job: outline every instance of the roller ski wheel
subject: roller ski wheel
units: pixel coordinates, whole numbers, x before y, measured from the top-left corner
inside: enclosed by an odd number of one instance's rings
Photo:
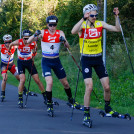
[[[115,114],[105,113],[105,112],[101,110],[99,113],[100,116],[103,117],[111,117],[123,119],[131,120],[131,116],[128,114],[123,115],[118,113],[118,112],[113,113]]]
[[[52,104],[52,105],[56,105],[59,106],[59,103],[57,101],[53,101]],[[47,100],[46,101],[45,99],[44,104],[47,105]]]
[[[86,126],[90,128],[92,128],[92,120],[90,120],[87,122],[83,121],[83,125]]]
[[[53,117],[54,117],[53,104],[51,103],[47,103],[47,108],[48,116]]]
[[[18,107],[21,109],[23,109],[23,101],[18,101]]]
[[[52,104],[55,105],[59,106],[59,103],[57,101],[53,101]]]
[[[83,107],[80,105],[76,107],[75,105],[73,106],[74,105],[69,102],[65,103],[71,108],[77,109],[83,111],[84,111]]]
[[[54,112],[52,111],[48,111],[48,116],[53,117],[54,117]]]
[[[5,96],[1,96],[1,102],[4,102]]]
[[[1,91],[1,102],[4,102],[5,96],[5,91]]]

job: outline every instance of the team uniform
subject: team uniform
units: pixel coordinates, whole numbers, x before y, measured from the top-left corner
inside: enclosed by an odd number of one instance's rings
[[[94,68],[97,74],[100,79],[104,77],[107,77],[108,75],[106,68],[104,66],[102,59],[102,48],[101,43],[102,35],[102,31],[103,27],[101,21],[95,21],[95,25],[94,23],[95,28],[90,28],[87,24],[87,29],[86,26],[86,22],[85,20],[82,24],[82,33],[83,34],[79,35],[80,53],[82,53],[82,57],[81,61],[82,65],[83,78],[85,79],[88,78],[92,78],[92,67]],[[84,48],[83,46],[83,42],[84,38],[85,29],[86,27],[86,32],[84,44]]]
[[[30,74],[31,72],[32,76],[33,74],[37,74],[37,71],[35,66],[32,60],[32,51],[35,47],[36,46],[36,42],[33,42],[27,46],[24,44],[23,39],[20,39],[18,40],[19,44],[17,52],[18,54],[18,59],[17,63],[18,65],[18,70],[19,74],[25,74],[25,69],[27,69]]]
[[[2,44],[1,47],[1,74],[6,73],[7,73],[7,67],[8,65],[8,70],[14,75],[16,76],[18,74],[18,70],[13,61],[14,59],[14,53],[16,49],[14,48],[16,47],[12,47],[11,51],[11,55],[9,57],[8,52],[8,50],[5,45],[6,44]]]
[[[59,58],[59,51],[61,43],[59,39],[60,35],[60,30],[56,30],[54,35],[51,35],[47,29],[45,31],[44,29],[44,34],[41,42],[42,52],[42,69],[43,75],[44,77],[49,76],[51,76],[51,70],[52,68],[54,72],[58,78],[59,79],[65,78],[66,76],[66,74],[62,65]]]

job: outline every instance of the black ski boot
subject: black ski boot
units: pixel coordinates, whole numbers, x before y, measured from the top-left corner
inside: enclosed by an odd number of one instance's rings
[[[54,117],[53,104],[51,103],[47,103],[47,111],[49,116]]]
[[[105,111],[108,116],[109,113],[109,117],[111,115],[113,117],[118,117],[119,115],[119,113],[115,111],[114,112],[110,105],[105,105]]]
[[[1,102],[3,102],[5,98],[5,91],[1,91]]]
[[[84,113],[83,125],[84,125],[90,128],[92,127],[92,120],[90,118],[90,114],[88,113]]]
[[[68,106],[73,107],[74,105],[74,108],[79,109],[81,109],[81,105],[76,101],[72,98],[69,98],[68,101],[67,105],[70,105]]]
[[[44,92],[42,93],[44,100],[44,104],[47,105],[47,99],[46,92]]]
[[[18,104],[19,108],[21,108],[22,110],[23,106],[23,94],[19,94]]]

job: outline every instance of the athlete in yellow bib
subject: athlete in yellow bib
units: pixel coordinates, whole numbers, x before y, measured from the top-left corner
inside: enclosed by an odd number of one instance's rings
[[[97,21],[96,18],[98,14],[96,5],[92,4],[88,4],[83,8],[83,12],[84,16],[83,17],[73,28],[71,32],[73,34],[77,34],[77,32],[79,36],[80,52],[82,55],[81,59],[83,78],[84,78],[85,86],[84,105],[84,117],[83,124],[86,123],[91,123],[90,116],[90,96],[93,88],[92,73],[92,68],[94,68],[99,78],[104,89],[105,110],[106,113],[112,114],[112,116],[116,116],[118,113],[113,111],[110,105],[111,94],[110,92],[109,79],[107,71],[105,67],[104,66],[102,59],[102,53],[101,55],[102,49],[101,43],[102,35],[102,31],[103,29],[107,29],[109,31],[120,32],[120,27],[119,25],[117,15],[118,17],[119,12],[118,8],[114,8],[113,12],[115,13],[115,19],[116,25],[114,26],[108,24],[103,21]],[[87,22],[87,26],[86,27],[86,22]],[[84,44],[83,42],[84,39]]]

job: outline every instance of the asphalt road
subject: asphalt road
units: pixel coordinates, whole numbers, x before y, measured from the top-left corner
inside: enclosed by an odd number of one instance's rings
[[[83,111],[78,110],[74,110],[73,120],[71,122],[70,118],[72,109],[67,106],[65,101],[60,100],[56,99],[52,99],[58,101],[60,105],[58,106],[54,106],[55,116],[56,117],[49,117],[47,114],[46,107],[43,103],[43,97],[39,93],[37,97],[32,96],[29,96],[28,100],[27,107],[23,109],[19,109],[17,105],[17,87],[7,84],[6,91],[6,97],[5,102],[0,102],[0,134],[134,134],[134,117],[129,121],[125,119],[112,118],[104,117],[100,117],[98,113],[98,109],[91,108],[91,116],[93,121],[93,125],[91,129],[82,125],[83,115]],[[25,96],[24,98],[24,103],[25,101]]]

